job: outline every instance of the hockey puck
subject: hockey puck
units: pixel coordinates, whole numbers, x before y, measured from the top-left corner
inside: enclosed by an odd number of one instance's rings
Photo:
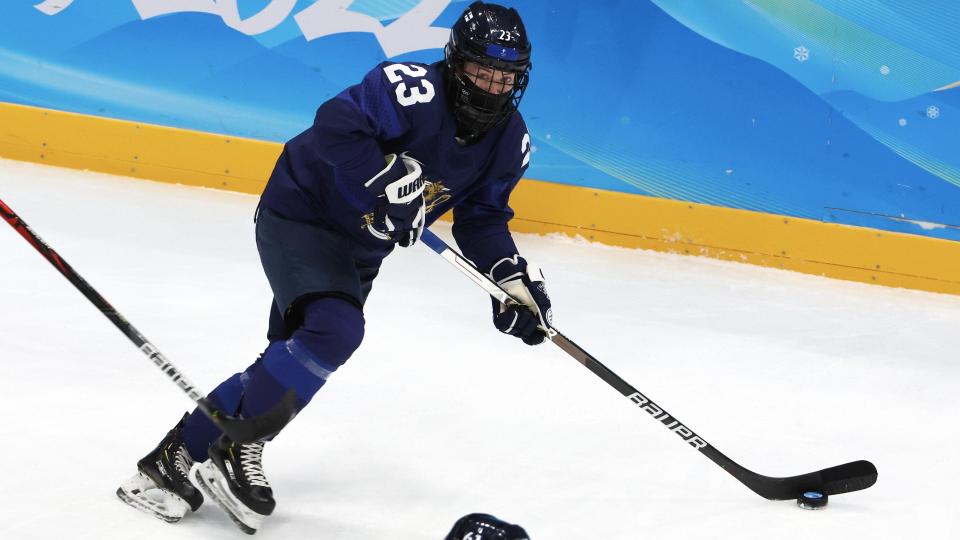
[[[814,490],[802,492],[797,500],[797,503],[801,508],[811,510],[818,510],[826,507],[828,500],[828,496],[824,493]]]

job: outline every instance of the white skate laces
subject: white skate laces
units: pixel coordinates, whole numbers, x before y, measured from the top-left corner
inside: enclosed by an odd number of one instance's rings
[[[185,446],[181,445],[177,450],[173,462],[175,467],[183,476],[183,478],[189,478],[189,472],[194,463],[194,461],[188,452]]]
[[[248,483],[252,486],[261,486],[266,488],[270,487],[263,472],[262,461],[262,453],[264,446],[264,442],[248,443],[240,445],[240,459],[242,467]]]

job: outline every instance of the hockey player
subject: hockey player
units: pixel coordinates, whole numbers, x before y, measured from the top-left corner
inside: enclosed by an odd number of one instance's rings
[[[474,1],[454,24],[443,60],[432,64],[382,62],[362,80],[320,106],[312,126],[287,142],[262,195],[255,220],[258,252],[274,296],[270,315],[267,348],[255,363],[221,383],[209,397],[220,410],[246,418],[262,415],[292,388],[299,411],[359,346],[364,335],[363,307],[382,261],[396,245],[413,246],[424,227],[451,208],[454,214],[454,236],[463,254],[525,305],[508,307],[493,301],[493,321],[497,329],[533,345],[543,342],[550,323],[550,304],[540,271],[519,256],[506,223],[514,216],[507,199],[530,161],[530,138],[517,107],[529,80],[531,46],[521,18],[514,9]],[[263,441],[241,445],[229,439],[201,412],[185,415],[153,451],[138,463],[138,473],[118,488],[118,497],[167,521],[177,521],[204,501],[203,492],[216,500],[242,529],[252,534],[276,505],[262,466]]]

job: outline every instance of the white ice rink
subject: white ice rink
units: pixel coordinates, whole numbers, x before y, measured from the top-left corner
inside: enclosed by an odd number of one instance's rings
[[[459,515],[484,511],[524,525],[534,540],[719,538],[916,539],[960,537],[957,488],[960,483],[960,297],[878,287],[706,259],[608,247],[559,238],[516,235],[522,253],[545,268],[559,329],[730,457],[758,473],[784,477],[858,459],[872,460],[879,468],[879,483],[865,491],[833,497],[826,511],[802,511],[792,502],[769,502],[755,495],[553,345],[530,348],[493,330],[485,295],[426,247],[400,250],[386,261],[366,309],[367,336],[361,348],[265,453],[264,463],[279,505],[257,536],[264,539],[441,540]],[[226,539],[244,535],[211,503],[174,526],[123,505],[113,492],[191,403],[102,315],[5,223],[0,226],[0,458],[0,539]],[[206,389],[249,364],[264,347],[270,292],[260,269],[252,234],[253,196],[155,183],[0,160],[0,197],[191,379]],[[449,225],[438,224],[437,233],[449,240]]]

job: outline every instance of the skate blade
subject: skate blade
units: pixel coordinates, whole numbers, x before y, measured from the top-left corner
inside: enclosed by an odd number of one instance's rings
[[[244,532],[251,535],[256,533],[266,516],[253,511],[245,505],[231,493],[227,481],[211,459],[203,463],[197,463],[192,467],[190,479],[194,485],[203,491],[205,495],[212,499],[224,510],[235,524]]]
[[[139,472],[126,481],[117,489],[116,494],[120,500],[133,507],[169,523],[178,523],[190,510],[189,504],[179,496],[175,494],[160,488],[147,476]]]

